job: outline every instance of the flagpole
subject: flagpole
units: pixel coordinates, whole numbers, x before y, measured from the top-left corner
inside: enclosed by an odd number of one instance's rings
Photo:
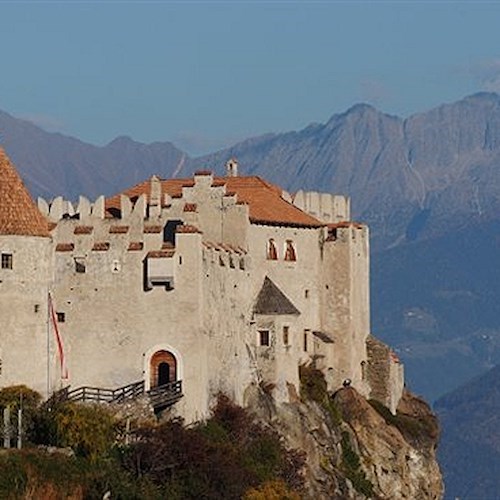
[[[49,289],[47,295],[48,299],[47,306],[47,314],[46,331],[47,337],[46,342],[47,346],[47,382],[46,380],[47,386],[47,400],[50,396],[50,325],[51,303],[51,297]]]

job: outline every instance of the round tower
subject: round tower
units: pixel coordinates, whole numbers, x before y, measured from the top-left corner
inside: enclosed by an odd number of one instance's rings
[[[48,294],[53,272],[51,242],[47,221],[39,211],[16,170],[3,149],[0,146],[0,387],[18,384],[24,384],[47,396],[49,384],[49,377],[54,377],[55,368],[50,365],[55,361],[49,351],[48,306]]]

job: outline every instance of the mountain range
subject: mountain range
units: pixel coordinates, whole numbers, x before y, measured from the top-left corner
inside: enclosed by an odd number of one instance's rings
[[[34,196],[52,197],[59,194],[75,200],[81,193],[93,199],[100,194],[110,195],[155,174],[163,177],[190,176],[194,170],[209,168],[223,175],[225,162],[231,157],[237,157],[242,175],[260,175],[293,192],[299,188],[331,191],[351,195],[354,217],[369,224],[372,236],[373,306],[373,330],[393,346],[406,364],[408,379],[413,389],[432,400],[493,366],[500,353],[500,318],[497,300],[500,290],[499,270],[500,170],[500,96],[492,93],[480,93],[405,119],[385,114],[366,104],[359,104],[321,124],[312,124],[302,130],[279,134],[267,134],[244,141],[210,155],[193,158],[169,142],[143,144],[121,136],[101,148],[58,133],[49,133],[30,123],[0,111],[0,138]]]
[[[372,237],[372,327],[375,334],[393,346],[405,365],[407,381],[412,389],[433,401],[492,368],[500,359],[500,176],[500,96],[492,93],[479,93],[404,119],[386,114],[366,104],[359,104],[321,124],[311,124],[302,130],[254,137],[212,154],[194,158],[167,142],[143,144],[121,136],[101,148],[58,133],[49,133],[32,124],[0,111],[0,141],[17,166],[33,195],[48,198],[61,194],[73,200],[82,193],[93,199],[100,194],[110,195],[156,174],[162,177],[190,176],[197,169],[211,169],[223,175],[225,162],[232,157],[238,158],[241,175],[260,175],[292,192],[301,189],[328,191],[351,195],[354,217],[369,224]],[[453,434],[445,420],[444,444]]]

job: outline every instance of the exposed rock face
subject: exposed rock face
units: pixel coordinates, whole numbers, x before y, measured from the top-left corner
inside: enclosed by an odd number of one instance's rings
[[[375,490],[382,498],[415,499],[440,499],[443,494],[443,486],[440,471],[436,459],[435,450],[438,433],[437,420],[431,413],[425,402],[406,392],[399,406],[397,417],[391,420],[397,425],[391,425],[363,398],[358,395],[352,387],[339,391],[334,398],[345,419],[354,432],[354,438],[368,479],[372,481]]]
[[[393,416],[382,405],[378,411],[352,388],[345,388],[337,392],[333,398],[320,404],[311,401],[275,406],[268,398],[258,397],[252,406],[259,418],[265,420],[282,435],[288,447],[304,451],[306,455],[306,498],[325,499],[358,499],[367,498],[390,499],[440,499],[443,495],[443,485],[440,471],[434,454],[438,435],[437,421],[425,402],[406,392],[399,407],[397,416]]]

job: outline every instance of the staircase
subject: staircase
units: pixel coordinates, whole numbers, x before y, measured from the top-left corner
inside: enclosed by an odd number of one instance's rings
[[[68,401],[77,402],[110,403],[122,403],[126,401],[132,400],[144,394],[148,396],[149,400],[155,411],[160,411],[176,403],[183,396],[182,391],[182,382],[180,380],[152,388],[148,391],[145,391],[145,385],[144,381],[139,381],[114,389],[110,389],[88,386],[84,386],[71,390],[69,386],[54,393],[50,399],[52,404]]]

